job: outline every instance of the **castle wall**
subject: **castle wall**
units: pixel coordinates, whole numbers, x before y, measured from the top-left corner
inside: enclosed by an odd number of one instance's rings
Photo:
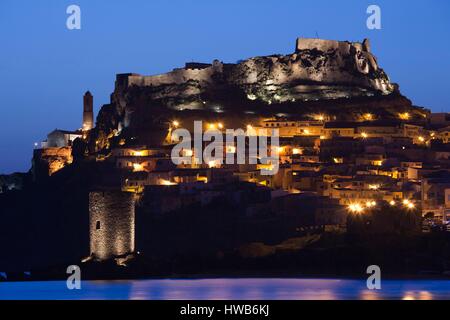
[[[358,42],[353,42],[329,40],[309,38],[297,38],[296,45],[296,51],[305,50],[309,50],[316,49],[325,52],[329,50],[337,50],[341,52],[341,54],[350,54],[350,48],[353,47],[358,51],[366,52],[370,53],[371,49],[370,42],[367,38],[362,43]]]
[[[349,54],[351,45],[349,42],[329,40],[318,39],[302,38],[298,38],[296,42],[296,51],[317,49],[317,50],[325,52],[331,50],[339,50],[343,54]]]
[[[172,71],[165,74],[156,75],[152,76],[130,75],[128,78],[128,85],[147,86],[156,86],[168,84],[181,84],[186,82],[189,80],[195,80],[200,81],[209,82],[214,72],[213,66],[201,69],[176,69]]]
[[[90,251],[93,256],[100,260],[104,260],[134,252],[135,248],[135,194],[118,191],[100,191],[98,192],[90,192],[89,197],[90,227]]]

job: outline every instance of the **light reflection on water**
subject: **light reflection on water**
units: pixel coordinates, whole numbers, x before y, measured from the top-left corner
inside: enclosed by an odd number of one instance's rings
[[[128,299],[155,300],[226,300],[230,299],[239,300],[313,300],[356,299],[370,300],[385,299],[423,300],[438,299],[450,299],[450,281],[446,280],[383,280],[381,290],[367,290],[366,280],[327,279],[249,279],[238,278],[234,279],[200,279],[196,280],[178,279],[154,280],[87,281],[82,281],[82,290],[68,290],[65,281],[21,282],[0,283],[0,300],[9,299]]]

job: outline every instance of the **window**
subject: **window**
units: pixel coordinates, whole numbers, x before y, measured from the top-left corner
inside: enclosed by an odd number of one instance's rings
[[[101,226],[101,225],[100,221],[97,221],[96,224],[96,230],[100,230]]]

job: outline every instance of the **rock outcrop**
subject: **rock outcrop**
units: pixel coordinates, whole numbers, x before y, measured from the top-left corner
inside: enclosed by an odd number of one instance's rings
[[[196,112],[196,116],[200,119],[207,113],[235,113],[271,116],[281,112],[300,115],[314,108],[325,112],[329,109],[341,116],[334,106],[345,105],[355,106],[355,110],[346,110],[347,115],[353,112],[359,113],[365,105],[375,105],[374,109],[387,110],[395,106],[403,112],[413,108],[409,100],[400,95],[397,84],[391,83],[386,73],[379,66],[367,39],[360,43],[314,39],[299,38],[296,43],[295,52],[291,54],[254,57],[231,64],[225,63],[215,60],[210,64],[200,63],[186,63],[185,68],[179,68],[161,75],[147,76],[131,73],[117,75],[114,92],[111,96],[111,103],[103,107],[97,119],[97,127],[94,132],[96,144],[91,143],[91,148],[101,148],[109,143],[112,132],[116,135],[125,128],[138,129],[140,135],[145,131],[155,133],[167,128],[167,120],[174,116],[183,117],[180,113]],[[386,105],[386,101],[391,101],[392,105]],[[384,113],[393,115],[392,110]]]
[[[152,99],[175,99],[180,103],[174,102],[170,105],[178,110],[189,108],[202,108],[202,102],[194,100],[189,104],[183,104],[182,100],[198,96],[206,91],[219,86],[236,87],[244,92],[250,100],[260,100],[267,103],[292,101],[297,99],[305,101],[323,99],[333,99],[347,97],[370,95],[377,93],[390,94],[395,91],[395,85],[391,84],[388,77],[383,70],[379,68],[375,57],[370,51],[370,45],[367,39],[362,43],[355,43],[315,39],[298,39],[295,52],[288,55],[276,55],[251,58],[234,64],[225,64],[217,60],[210,64],[198,64],[194,63],[186,64],[186,68],[179,68],[165,74],[150,76],[143,76],[136,74],[122,74],[117,76],[116,87],[118,102],[124,108],[124,102],[120,98],[120,92],[132,86],[153,88]]]

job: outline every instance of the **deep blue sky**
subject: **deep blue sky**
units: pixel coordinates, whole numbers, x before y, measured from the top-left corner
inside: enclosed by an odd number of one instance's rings
[[[81,127],[82,95],[87,88],[93,93],[96,113],[102,104],[107,103],[113,88],[116,73],[133,72],[144,74],[162,73],[191,60],[209,62],[216,58],[228,62],[257,55],[292,53],[296,37],[315,37],[316,31],[321,38],[354,41],[370,37],[373,51],[392,80],[399,83],[402,91],[416,104],[430,108],[434,111],[450,111],[450,4],[449,0],[405,1],[401,0],[289,1],[239,0],[170,1],[58,0],[0,0],[0,107],[1,112],[0,141],[0,173],[29,170],[34,142],[44,140],[47,133],[56,128],[75,129]],[[366,28],[366,9],[369,4],[378,4],[382,10],[382,30],[373,31]],[[72,4],[80,5],[82,14],[82,29],[70,31],[66,27],[66,7]]]

